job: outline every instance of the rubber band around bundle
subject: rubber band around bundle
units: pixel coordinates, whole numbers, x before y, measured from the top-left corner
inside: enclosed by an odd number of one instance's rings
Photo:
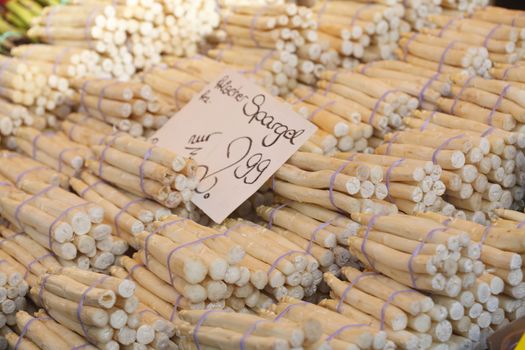
[[[59,65],[61,65],[64,58],[67,53],[73,49],[70,47],[66,47],[61,50],[61,51],[55,58],[54,64],[53,64],[52,68],[52,72],[54,75],[58,75],[57,73],[57,69]]]
[[[257,20],[262,16],[264,11],[269,7],[267,5],[261,7],[257,10],[255,14],[252,18],[249,30],[249,36],[257,48],[261,48],[261,46],[255,34]]]
[[[354,153],[336,169],[336,171],[331,175],[329,185],[329,199],[332,206],[342,213],[345,212],[345,211],[337,206],[335,202],[334,193],[334,189],[335,181],[337,177],[354,159],[357,154]]]
[[[59,8],[58,6],[52,6],[48,14],[46,15],[45,20],[45,34],[46,38],[48,41],[52,41],[53,37],[51,34],[51,30],[52,22],[51,20],[55,13]]]
[[[174,320],[176,315],[178,314],[178,310],[177,310],[183,297],[182,295],[179,295],[176,300],[169,318],[170,322],[174,322],[172,321]]]
[[[86,90],[89,84],[92,80],[84,80],[82,84],[80,90],[80,106],[86,113],[88,116],[88,108],[86,107],[85,100]]]
[[[100,184],[102,184],[105,182],[101,179],[100,179],[89,185],[81,191],[79,192],[79,196],[81,197],[85,197],[84,196],[88,191],[93,189]]]
[[[376,220],[381,217],[386,215],[384,214],[378,213],[380,214],[374,214],[370,219],[367,225],[366,229],[360,249],[361,252],[367,261],[371,268],[375,269],[375,266],[365,249],[368,238],[370,231],[375,224]]]
[[[106,93],[106,89],[113,87],[114,87],[119,84],[121,84],[121,82],[113,82],[104,86],[103,86],[99,93],[97,103],[97,110],[100,114],[102,118],[103,121],[107,121],[107,118],[105,114],[102,109],[102,103],[105,97]],[[106,79],[101,79],[104,80],[108,80]]]
[[[130,201],[125,205],[121,208],[120,208],[118,212],[115,216],[114,221],[113,223],[116,229],[116,236],[119,237],[121,236],[121,231],[119,221],[120,217],[125,213],[126,213],[129,208],[133,205],[148,200],[145,198],[137,198]]]
[[[89,335],[86,326],[83,321],[81,316],[85,300],[89,292],[101,284],[107,279],[111,276],[107,275],[106,275],[95,281],[82,293],[76,312],[76,317],[81,327],[84,336],[88,341],[92,340]]]
[[[267,273],[268,277],[274,270],[276,270],[278,265],[282,260],[291,255],[295,254],[306,255],[311,255],[305,251],[295,250],[291,250],[277,257],[272,263]]]
[[[353,15],[350,22],[349,26],[350,28],[354,26],[356,21],[360,18],[359,17],[363,11],[375,4],[371,2],[368,3],[358,8]]]
[[[109,149],[117,139],[118,138],[122,136],[124,134],[116,133],[107,143],[102,152],[99,159],[98,176],[101,177],[102,177],[103,168],[103,164],[105,160],[106,154]]]
[[[72,141],[74,141],[72,135],[77,126],[83,126],[83,125],[86,120],[91,118],[92,117],[87,114],[86,113],[78,123],[71,123],[73,124],[71,128],[68,130],[67,135],[68,139]]]
[[[31,272],[32,271],[30,271],[33,265],[40,262],[45,259],[49,257],[53,257],[54,255],[55,254],[50,252],[36,258],[35,258],[28,263],[26,267],[25,265],[26,270],[24,274],[24,279],[26,279]]]
[[[291,304],[286,307],[274,318],[274,321],[277,321],[284,317],[291,309],[295,308],[295,307],[308,305],[308,302],[304,301],[301,301],[301,302],[293,304]]]
[[[456,40],[454,40],[450,42],[445,49],[442,54],[439,61],[437,71],[438,73],[442,73],[443,66],[445,65],[445,60],[448,53],[458,41]]]
[[[15,181],[15,185],[18,186],[23,179],[24,177],[33,172],[41,170],[46,170],[50,169],[46,166],[33,166],[23,171],[16,176]]]
[[[32,159],[36,159],[36,153],[38,149],[38,141],[39,141],[41,137],[47,137],[55,135],[55,132],[49,131],[47,132],[45,132],[41,133],[34,137],[31,143],[32,148],[31,153],[31,157]]]
[[[146,164],[147,161],[151,158],[153,151],[153,149],[157,146],[153,145],[146,151],[142,160],[139,167],[139,176],[140,180],[139,184],[141,190],[144,195],[148,195],[145,188],[145,179],[144,168]]]
[[[418,95],[419,106],[420,105],[424,102],[424,100],[426,91],[430,88],[431,84],[435,82],[439,77],[442,74],[438,73],[434,73],[430,79],[426,82],[421,90]]]
[[[510,71],[511,70],[520,67],[517,65],[512,65],[506,68],[505,69],[503,73],[502,80],[507,80],[508,76],[508,75]]]
[[[54,219],[49,228],[48,233],[48,248],[52,250],[52,231],[55,225],[61,220],[72,210],[80,208],[88,205],[92,203],[88,202],[85,202],[83,203],[77,204],[70,207],[63,211]]]
[[[144,242],[144,263],[147,267],[148,265],[149,257],[149,250],[148,252],[149,242],[150,238],[159,232],[168,227],[185,221],[188,219],[184,218],[181,218],[183,219],[178,219],[164,223],[158,227],[152,232],[147,235]]]
[[[337,313],[341,313],[341,308],[344,304],[344,300],[345,300],[348,294],[357,283],[362,279],[366,277],[377,276],[381,275],[379,273],[370,271],[371,272],[364,272],[351,281],[350,280],[349,284],[344,290],[341,294],[341,295],[337,304],[335,310]]]
[[[177,110],[181,109],[182,107],[180,104],[180,102],[179,95],[182,90],[182,89],[187,88],[189,89],[191,86],[197,83],[205,83],[201,80],[195,79],[196,80],[191,80],[189,81],[179,85],[176,89],[174,93],[174,97]]]
[[[480,253],[482,250],[483,246],[485,243],[486,239],[487,239],[490,232],[492,228],[492,224],[490,222],[485,228],[482,235],[481,239],[479,243]]]
[[[45,317],[39,317],[33,318],[26,323],[19,335],[14,347],[14,350],[19,350],[19,346],[20,346],[25,335],[28,331],[32,323],[36,321],[51,320],[51,318],[47,316]]]
[[[391,89],[384,92],[375,103],[374,107],[369,118],[368,123],[373,126],[373,122],[376,115],[382,102],[387,98],[390,94],[399,92],[399,90],[395,89]]]
[[[487,118],[487,124],[491,126],[492,126],[493,118],[497,110],[500,106],[508,91],[512,86],[511,84],[507,84],[502,90],[495,104],[491,110]]]
[[[67,147],[61,150],[61,151],[58,156],[57,165],[57,171],[60,172],[62,171],[62,166],[63,168],[64,162],[63,157],[65,153],[76,150],[81,150],[84,148],[79,146],[74,146],[72,147]]]
[[[381,309],[380,326],[380,331],[384,331],[385,327],[385,323],[386,311],[387,307],[391,304],[398,295],[405,293],[417,293],[417,291],[412,289],[406,289],[404,290],[399,290],[392,293],[388,298],[383,305]]]
[[[458,103],[466,88],[468,88],[471,82],[476,76],[472,76],[468,78],[462,86],[459,92],[455,97],[452,105],[450,111],[452,112],[449,114],[455,114],[455,109]]]
[[[297,98],[298,99],[290,103],[292,105],[296,105],[300,103],[304,102],[315,95],[317,92],[317,90],[312,87],[311,87],[309,93],[304,95],[303,97]]]
[[[392,148],[392,146],[398,138],[399,136],[399,132],[395,132],[393,135],[387,143],[387,147],[385,153],[385,155],[390,155]]]
[[[488,47],[488,43],[494,35],[498,29],[502,27],[502,25],[503,24],[499,23],[492,28],[484,39],[483,43],[483,47],[486,48]]]
[[[11,183],[3,181],[0,181],[0,186],[3,187],[13,187],[13,185]]]
[[[254,68],[249,70],[241,71],[242,74],[246,74],[248,73],[255,74],[257,73],[264,68],[264,64],[275,54],[276,50],[269,50],[262,58],[254,67]]]
[[[336,81],[339,75],[343,70],[339,70],[335,72],[330,79],[326,87],[324,92],[324,96],[327,96],[331,89],[333,85]]]
[[[332,100],[325,103],[318,107],[308,115],[307,120],[311,121],[314,116],[315,116],[322,111],[329,107],[334,105],[336,101],[334,100]]]
[[[366,71],[374,65],[376,63],[373,61],[371,62],[369,62],[364,65],[363,66],[360,70],[359,72],[362,74],[366,74]]]
[[[415,273],[413,269],[413,261],[421,252],[424,247],[424,245],[430,241],[435,233],[439,232],[443,232],[447,230],[447,227],[440,227],[431,230],[427,233],[423,239],[418,244],[414,250],[411,254],[408,261],[407,267],[412,286],[412,288],[417,288],[416,283],[416,278]]]
[[[89,343],[85,343],[78,346],[74,346],[76,347],[71,348],[71,350],[80,350],[90,346],[94,346],[93,345]]]
[[[400,158],[391,164],[388,168],[386,172],[385,180],[385,184],[387,191],[387,200],[392,203],[395,203],[395,200],[391,197],[390,192],[390,182],[391,182],[390,178],[393,170],[398,167],[402,165],[402,164],[405,160],[405,158]]]
[[[275,216],[278,211],[284,208],[289,205],[291,201],[288,201],[276,207],[273,207],[270,212],[267,226],[270,230],[272,229],[274,220],[275,220]]]
[[[312,247],[313,249],[314,242],[317,236],[317,233],[324,229],[333,223],[334,221],[343,217],[343,215],[339,214],[335,215],[332,219],[328,220],[316,227],[310,236],[310,238],[307,247],[305,251],[308,255],[312,255],[311,252]]]
[[[519,13],[513,17],[512,21],[511,22],[511,27],[515,27],[516,25],[516,20],[520,18],[521,17],[525,16],[525,12],[521,12]]]
[[[139,268],[144,267],[142,268],[146,267],[146,265],[142,263],[136,263],[138,264],[134,264],[129,270],[127,276],[123,279],[127,279],[127,280],[131,279],[134,271]]]
[[[403,56],[403,61],[405,61],[406,62],[408,57],[409,51],[409,45],[416,39],[419,34],[419,33],[414,32],[409,38],[405,44],[402,48]]]
[[[198,336],[199,329],[200,329],[207,318],[210,314],[215,313],[227,313],[231,311],[221,310],[215,310],[211,309],[213,310],[208,310],[204,312],[198,320],[193,330],[192,338],[197,350],[201,350],[200,342]]]
[[[462,17],[453,17],[442,27],[438,34],[438,37],[443,37],[445,31],[456,21],[460,19],[462,19]]]
[[[432,111],[430,115],[425,120],[419,130],[421,132],[425,131],[429,125],[431,121],[431,120],[435,115],[437,112],[437,110],[433,111]]]
[[[45,290],[45,286],[49,277],[52,275],[50,274],[46,274],[42,280],[40,284],[40,287],[38,295],[39,305],[42,307],[44,307],[43,297],[43,293]]]
[[[51,190],[57,187],[56,185],[49,185],[49,186],[45,188],[33,195],[23,201],[16,206],[14,214],[14,218],[17,224],[20,229],[23,229],[23,226],[20,220],[19,216],[21,211],[23,207],[33,200],[37,199],[38,197],[42,196]]]
[[[317,24],[319,25],[321,21],[322,16],[323,16],[327,9],[327,6],[330,1],[331,0],[324,0],[323,4],[322,5],[317,14]]]
[[[255,331],[258,325],[262,323],[266,323],[275,322],[271,320],[261,319],[263,320],[258,320],[251,325],[243,334],[239,342],[239,344],[240,350],[247,350],[246,347],[246,341],[249,336],[252,335]]]
[[[486,137],[493,133],[496,129],[495,127],[491,126],[485,130],[481,135],[481,137]]]
[[[461,138],[465,137],[465,134],[460,134],[455,136],[454,136],[446,140],[439,146],[436,149],[433,153],[432,156],[432,161],[434,165],[437,165],[438,164],[437,159],[437,157],[442,150],[446,147],[453,141],[457,139],[461,139]]]
[[[362,324],[349,324],[341,327],[332,333],[333,334],[328,335],[326,339],[325,340],[326,342],[330,342],[333,339],[339,335],[343,332],[349,329],[356,328],[367,327],[371,326],[368,324],[364,324],[360,323]]]
[[[100,9],[97,5],[91,12],[88,16],[84,30],[84,38],[86,42],[87,42],[90,49],[94,49],[92,43],[92,39],[90,33],[91,26],[93,21],[100,11]]]

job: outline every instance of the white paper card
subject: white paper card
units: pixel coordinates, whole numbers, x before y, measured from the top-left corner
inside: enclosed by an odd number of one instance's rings
[[[171,149],[179,154],[196,160],[199,165],[198,175],[201,181],[192,201],[217,223],[221,222],[268,180],[272,175],[315,132],[316,127],[291,109],[289,105],[281,102],[241,75],[232,71],[226,71],[217,79],[209,84],[163,126],[151,139],[158,145]]]

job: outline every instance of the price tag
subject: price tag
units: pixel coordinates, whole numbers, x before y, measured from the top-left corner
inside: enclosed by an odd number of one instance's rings
[[[281,102],[241,75],[232,71],[227,71],[206,87],[164,125],[153,137],[156,144],[171,149],[179,154],[196,160],[199,164],[198,175],[201,181],[192,200],[195,205],[201,209],[216,222],[220,223],[269,179],[273,174],[316,130],[315,126],[292,110],[290,106]]]

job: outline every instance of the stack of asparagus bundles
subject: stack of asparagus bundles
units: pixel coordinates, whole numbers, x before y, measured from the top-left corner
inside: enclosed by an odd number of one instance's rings
[[[401,32],[410,30],[407,23],[402,21],[405,10],[398,0],[388,1],[336,1],[323,0],[315,2],[314,11],[317,17],[320,44],[328,46],[339,54],[342,68],[351,68],[361,61],[369,62],[375,60],[392,58]]]
[[[169,208],[175,208],[180,205],[189,206],[192,193],[198,184],[195,173],[196,169],[194,161],[186,159],[170,150],[165,148],[156,146],[146,141],[135,139],[126,134],[118,133],[114,135],[106,137],[104,142],[100,145],[90,147],[96,155],[96,160],[87,160],[86,165],[94,174],[108,182],[137,196],[151,198]]]
[[[147,130],[149,134],[159,128],[167,121],[172,112],[172,108],[166,103],[158,98],[149,85],[138,82],[123,82],[112,79],[100,79],[86,78],[73,80],[71,85],[75,88],[75,92],[72,96],[72,101],[81,107],[82,112],[92,117],[114,126],[121,131],[126,132],[135,137],[143,136]]]
[[[347,70],[340,70],[336,71],[326,71],[321,74],[321,79],[317,84],[317,86],[327,98],[334,99],[338,96],[343,98],[347,101],[352,101],[352,106],[361,114],[362,122],[370,125],[374,128],[375,134],[380,136],[392,128],[397,129],[403,125],[402,119],[407,116],[418,107],[418,100],[392,85],[388,84],[380,79],[372,78],[360,73]]]
[[[314,15],[311,10],[305,7],[299,7],[294,4],[287,4],[283,5],[246,5],[227,7],[223,9],[223,23],[212,39],[221,42],[229,43],[220,50],[211,51],[212,57],[220,57],[225,63],[249,65],[256,72],[262,69],[269,70],[273,77],[276,92],[282,96],[286,96],[296,85],[298,80],[310,84],[315,82],[316,76],[323,68],[322,64],[315,64],[321,61],[322,49],[317,43],[317,35]],[[240,57],[250,57],[249,61],[243,63]]]
[[[134,315],[139,303],[135,295],[135,283],[132,281],[102,274],[78,269],[64,267],[39,277],[37,284],[31,288],[30,294],[34,302],[45,309],[51,317],[63,326],[83,337],[90,343],[101,349],[117,349],[121,346],[131,346],[135,343],[148,344],[153,341],[154,331],[150,326],[140,325],[140,321]]]
[[[36,350],[55,349],[59,350],[76,349],[96,350],[97,348],[89,344],[85,338],[72,331],[68,328],[57,322],[46,313],[42,308],[32,316],[32,315],[24,311],[20,311],[16,313],[16,321],[14,327],[5,327],[0,330],[0,335],[4,337],[7,343],[9,349],[27,349]]]
[[[387,136],[392,142],[387,145],[383,145],[378,148],[379,152],[399,155],[405,153],[403,143],[406,142],[413,144],[407,148],[415,147],[415,139],[420,139],[417,143],[418,152],[410,156],[421,159],[425,157],[421,150],[428,148],[428,157],[446,169],[460,176],[462,181],[454,188],[447,184],[447,200],[459,208],[466,210],[469,218],[475,217],[474,212],[481,211],[487,213],[498,207],[508,208],[519,204],[523,197],[523,190],[520,185],[523,181],[523,138],[517,133],[508,132],[495,127],[490,127],[482,123],[454,116],[444,113],[423,111],[414,113],[414,118],[405,118],[406,124],[413,128],[402,133]],[[461,167],[448,166],[440,160],[448,152],[451,159],[455,153],[459,160],[465,159],[465,165]],[[442,136],[433,143],[432,138]],[[411,137],[413,142],[408,142]],[[406,135],[406,141],[402,141]]]
[[[16,129],[13,138],[14,145],[23,153],[35,160],[59,172],[68,176],[74,176],[78,174],[83,167],[86,160],[94,157],[93,152],[88,148],[73,141],[69,140],[65,134],[61,132],[45,132],[29,127],[21,127]]]
[[[104,222],[104,209],[97,205],[86,201],[54,184],[49,184],[25,175],[31,172],[23,171],[17,175],[18,181],[12,183],[5,179],[1,182],[6,185],[0,187],[2,216],[15,227],[24,231],[41,246],[51,251],[63,265],[73,265],[88,269],[105,270],[113,264],[115,257],[124,254],[128,248],[126,242],[120,238],[111,236],[112,227]]]
[[[174,321],[177,332],[179,349],[205,348],[210,349],[280,349],[303,348],[314,348],[322,334],[322,323],[315,317],[310,317],[294,321],[288,319],[285,312],[276,315],[267,313],[260,316],[252,314],[235,313],[226,311],[212,310],[186,310],[179,313],[180,318]]]
[[[319,205],[329,209],[350,213],[356,211],[364,210],[396,212],[398,208],[405,213],[411,213],[440,206],[442,201],[440,197],[444,194],[447,175],[443,176],[441,167],[426,161],[398,158],[400,157],[355,153],[337,153],[332,157],[302,152],[297,152],[275,173],[275,179],[272,184],[274,192],[286,198]]]

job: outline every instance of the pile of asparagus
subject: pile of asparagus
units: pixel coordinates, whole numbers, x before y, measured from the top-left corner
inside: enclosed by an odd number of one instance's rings
[[[14,149],[16,146],[12,137],[13,134],[16,129],[21,126],[31,126],[37,129],[42,130],[48,126],[48,118],[34,114],[26,107],[2,98],[0,101],[0,105],[2,109],[2,113],[0,113],[0,136],[2,136],[2,146],[8,149]],[[49,120],[52,124],[54,120]]]
[[[390,1],[337,1],[319,0],[313,7],[317,20],[319,35],[319,43],[323,46],[327,46],[338,53],[340,57],[340,65],[344,68],[353,68],[361,61],[368,62],[380,59],[387,59],[393,57],[397,41],[401,32],[405,32],[410,29],[409,24],[401,20],[405,14],[405,9],[398,0]]]

